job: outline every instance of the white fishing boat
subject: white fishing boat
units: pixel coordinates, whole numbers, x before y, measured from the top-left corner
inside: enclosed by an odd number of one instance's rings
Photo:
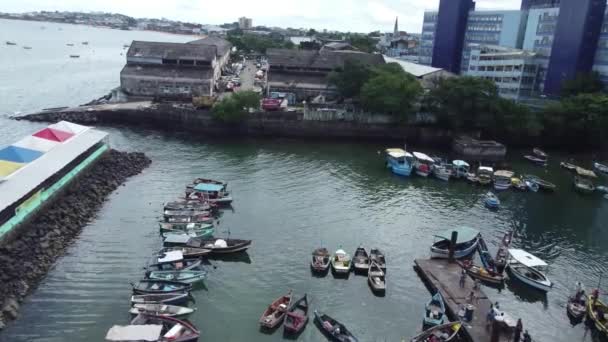
[[[349,274],[351,267],[351,256],[342,249],[338,249],[334,254],[331,260],[331,264],[332,268],[336,274]]]
[[[539,258],[521,249],[509,249],[509,253],[508,268],[512,275],[524,283],[532,287],[545,292],[549,291],[553,285],[551,281],[547,277],[545,273],[548,267],[547,263]]]
[[[419,152],[413,152],[414,160],[414,166],[417,175],[424,177],[428,177],[432,170],[435,163],[435,160],[429,156],[423,153]]]
[[[495,190],[500,191],[509,189],[512,185],[512,181],[511,179],[515,176],[514,172],[505,170],[499,170],[494,173],[494,186]]]
[[[492,183],[492,182],[494,171],[492,167],[482,166],[480,166],[477,171],[477,175],[478,181],[481,185],[488,185]]]
[[[449,181],[449,180],[452,175],[452,170],[445,165],[435,165],[433,169],[433,173],[435,177],[441,180],[445,181]]]
[[[470,165],[466,162],[462,160],[455,160],[451,163],[454,167],[454,177],[458,179],[461,178],[466,178],[470,171]]]

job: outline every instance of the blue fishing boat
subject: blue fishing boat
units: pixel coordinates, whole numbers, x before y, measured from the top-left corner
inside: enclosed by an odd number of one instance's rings
[[[500,207],[500,203],[501,203],[497,196],[493,193],[492,192],[488,192],[485,196],[484,202],[486,207],[488,207],[490,209],[497,209]]]
[[[468,227],[457,227],[459,228],[450,229],[439,235],[434,236],[440,240],[433,243],[431,247],[431,258],[448,258],[449,254],[449,248],[451,241],[452,232],[457,232],[458,234],[456,244],[454,251],[454,257],[458,259],[466,257],[470,255],[476,251],[480,235],[479,231]]]
[[[445,306],[444,301],[440,293],[438,291],[431,299],[427,304],[425,308],[425,315],[423,321],[423,325],[425,329],[427,329],[444,323],[446,319],[445,314]]]
[[[482,263],[485,269],[493,273],[498,273],[496,264],[490,252],[484,239],[480,237],[479,239],[478,246],[478,250],[480,257]]]
[[[413,163],[414,159],[413,155],[400,148],[390,148],[385,151],[386,156],[387,168],[391,169],[392,173],[402,176],[410,176],[413,168]]]

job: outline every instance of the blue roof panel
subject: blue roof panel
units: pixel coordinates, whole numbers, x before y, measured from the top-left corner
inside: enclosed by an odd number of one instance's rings
[[[197,184],[194,188],[194,190],[198,191],[209,192],[217,192],[221,191],[224,187],[223,185],[211,184],[203,183],[199,183],[201,184]]]
[[[0,150],[0,160],[2,160],[19,163],[28,163],[36,159],[42,155],[42,152],[25,148],[13,146],[9,146]]]

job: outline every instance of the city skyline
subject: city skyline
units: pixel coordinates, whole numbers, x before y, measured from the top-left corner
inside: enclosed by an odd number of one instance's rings
[[[0,12],[17,13],[39,11],[99,11],[119,13],[139,18],[163,18],[188,22],[217,25],[228,22],[237,22],[239,17],[248,17],[253,19],[255,25],[302,28],[326,29],[339,31],[366,32],[376,31],[391,32],[394,25],[395,17],[399,17],[400,29],[408,32],[417,33],[421,31],[424,10],[437,9],[439,0],[398,0],[378,1],[338,0],[330,2],[319,0],[306,1],[292,0],[269,0],[261,2],[252,2],[237,0],[230,3],[211,3],[200,0],[177,0],[171,3],[151,3],[140,0],[125,1],[113,0],[100,1],[94,0],[84,3],[77,0],[68,0],[50,3],[44,0],[27,0],[16,3],[0,4]],[[520,4],[519,0],[479,0],[476,5],[480,9],[518,9]]]

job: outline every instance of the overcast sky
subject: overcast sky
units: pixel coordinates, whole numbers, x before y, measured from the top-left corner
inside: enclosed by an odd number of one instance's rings
[[[154,0],[4,0],[0,2],[0,12],[25,12],[42,10],[97,11],[116,12],[135,17],[164,18],[206,24],[218,24],[236,21],[238,17],[245,16],[253,18],[254,25],[324,29],[359,32],[382,31],[392,31],[395,17],[399,15],[400,31],[421,32],[423,13],[425,9],[437,9],[439,0],[304,0],[169,0],[162,1]],[[518,9],[522,0],[477,0],[477,8],[506,9]]]

